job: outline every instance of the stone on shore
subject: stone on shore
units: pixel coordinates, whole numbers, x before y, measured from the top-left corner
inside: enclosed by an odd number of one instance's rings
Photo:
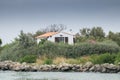
[[[88,62],[84,64],[70,64],[64,63],[57,65],[52,65],[54,64],[50,65],[45,65],[47,64],[43,65],[33,65],[25,63],[14,62],[10,61],[2,61],[4,62],[0,62],[0,70],[4,70],[19,71],[58,71],[65,72],[69,71],[82,72],[94,72],[109,73],[116,73],[120,72],[120,65],[116,65],[107,63],[101,64],[95,64],[95,65],[90,62]]]

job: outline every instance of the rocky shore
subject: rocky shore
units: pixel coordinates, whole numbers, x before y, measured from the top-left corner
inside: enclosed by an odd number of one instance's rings
[[[0,70],[4,70],[5,72],[5,70],[16,71],[48,71],[59,72],[57,71],[64,72],[71,72],[69,71],[74,72],[94,72],[109,73],[116,73],[120,72],[120,65],[116,65],[107,63],[103,64],[99,65],[101,64],[95,64],[95,65],[90,62],[87,62],[87,63],[83,65],[84,64],[78,64],[80,65],[76,64],[70,64],[64,63],[57,65],[35,65],[24,63],[15,62],[9,61],[3,61],[5,62],[0,62]]]

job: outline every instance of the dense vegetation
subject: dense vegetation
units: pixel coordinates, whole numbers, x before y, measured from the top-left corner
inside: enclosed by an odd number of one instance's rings
[[[83,56],[75,58],[71,58],[59,57],[48,59],[48,58],[44,56],[44,59],[43,57],[36,60],[38,61],[35,63],[40,64],[58,64],[62,63],[77,64],[82,64],[80,63],[85,64],[85,63],[90,61],[94,64],[98,64],[109,63],[116,64],[117,65],[120,61],[120,53],[115,54],[117,53],[112,54],[108,53],[103,53],[105,54],[101,54],[97,55],[99,54],[94,54],[87,56]]]
[[[0,47],[2,43],[2,42],[1,38],[0,41]]]
[[[42,55],[46,55],[46,56],[51,58],[52,56],[52,58],[55,57],[60,56],[68,58],[74,58],[86,55],[96,54],[94,53],[98,54],[109,53],[118,53],[120,49],[118,45],[114,43],[112,43],[112,41],[109,43],[102,42],[94,43],[95,44],[87,42],[85,43],[78,43],[74,45],[70,45],[61,43],[59,44],[50,42],[46,42],[42,45],[39,45],[39,51],[40,53],[38,54]]]
[[[65,27],[61,25],[57,26],[58,25],[52,25],[51,30],[49,27],[49,30],[46,30],[47,28],[42,31],[37,31],[36,34],[26,33],[25,34],[22,30],[19,35],[17,39],[16,37],[13,42],[9,44],[3,45],[5,46],[0,47],[1,52],[0,53],[0,59],[1,61],[6,60],[18,61],[22,62],[26,62],[31,63],[36,62],[36,58],[37,60],[43,56],[47,57],[44,60],[43,64],[49,64],[54,63],[54,60],[52,59],[56,59],[58,57],[62,57],[66,59],[70,59],[67,61],[71,63],[79,63],[87,61],[90,61],[96,64],[97,63],[101,64],[102,63],[116,63],[120,62],[120,53],[119,55],[120,49],[120,33],[114,33],[110,31],[108,35],[106,37],[102,28],[100,27],[96,27],[90,28],[92,29],[86,28],[80,29],[80,33],[78,33],[74,36],[76,36],[76,43],[73,45],[66,44],[60,43],[55,43],[49,42],[44,40],[38,44],[37,43],[35,37],[36,36],[40,34],[44,33],[48,31],[60,31],[64,29],[65,29]],[[83,56],[89,56],[89,59],[79,58]],[[0,38],[0,45],[2,44],[2,40]]]

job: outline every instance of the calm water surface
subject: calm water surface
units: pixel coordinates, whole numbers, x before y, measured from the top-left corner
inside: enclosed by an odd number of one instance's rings
[[[0,80],[120,80],[120,73],[114,74],[112,74],[108,73],[110,74],[104,73],[87,73],[73,72],[18,72],[4,71],[0,71]]]

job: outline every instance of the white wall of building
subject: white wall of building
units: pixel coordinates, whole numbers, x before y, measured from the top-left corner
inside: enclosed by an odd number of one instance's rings
[[[68,44],[73,44],[74,43],[73,40],[73,35],[68,34],[61,32],[59,33],[54,35],[48,38],[49,41],[55,42],[55,37],[61,37],[62,34],[62,37],[68,37]]]
[[[61,37],[62,34],[62,37],[68,37],[68,44],[74,44],[73,37],[74,36],[69,34],[62,32],[59,33],[54,35],[48,38],[48,41],[55,42],[55,37]],[[41,39],[37,39],[38,44],[40,40]]]

